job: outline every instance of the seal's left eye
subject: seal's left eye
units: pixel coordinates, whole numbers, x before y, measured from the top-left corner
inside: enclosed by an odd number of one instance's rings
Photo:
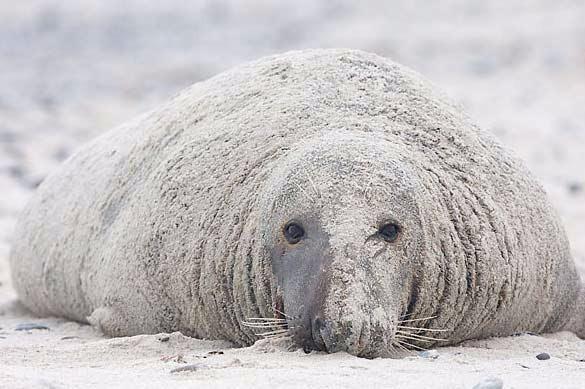
[[[284,235],[288,243],[292,244],[296,244],[301,240],[305,233],[303,228],[298,223],[294,222],[290,222],[285,225],[284,230]]]
[[[389,223],[384,225],[379,228],[378,233],[385,241],[390,243],[395,241],[398,237],[400,232],[400,227],[397,225],[393,223]]]

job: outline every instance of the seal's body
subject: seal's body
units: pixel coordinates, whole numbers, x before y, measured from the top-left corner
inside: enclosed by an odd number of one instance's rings
[[[255,341],[254,329],[243,325],[247,317],[273,318],[279,328],[286,324],[294,339],[305,347],[367,356],[390,355],[398,347],[433,343],[438,336],[448,345],[472,338],[570,329],[584,336],[581,287],[563,230],[543,191],[524,166],[416,74],[376,55],[346,50],[315,50],[289,53],[241,66],[191,87],[165,105],[88,143],[42,184],[20,219],[11,256],[14,284],[23,303],[39,315],[57,315],[98,325],[105,333],[114,336],[175,331],[198,337],[226,339],[243,346]]]

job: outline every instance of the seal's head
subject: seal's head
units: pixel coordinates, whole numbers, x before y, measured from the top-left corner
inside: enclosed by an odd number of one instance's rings
[[[367,135],[346,137],[343,132],[333,132],[328,136],[306,143],[275,171],[266,201],[262,240],[270,252],[272,269],[290,331],[297,343],[307,349],[325,350],[329,352],[346,351],[352,354],[369,357],[391,355],[396,346],[395,333],[399,318],[406,313],[413,302],[413,278],[418,260],[421,225],[415,192],[419,189],[405,161],[393,147]]]

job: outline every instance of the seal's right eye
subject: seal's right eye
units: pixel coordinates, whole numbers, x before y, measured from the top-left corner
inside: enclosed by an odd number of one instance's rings
[[[303,237],[305,233],[301,225],[295,222],[290,222],[285,225],[283,233],[288,243],[295,244],[299,242]]]
[[[400,227],[396,224],[392,223],[388,223],[380,227],[378,233],[385,241],[390,243],[394,242],[398,238],[400,231]]]

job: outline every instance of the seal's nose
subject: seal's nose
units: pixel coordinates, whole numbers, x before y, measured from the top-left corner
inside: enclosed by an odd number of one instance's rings
[[[325,328],[325,323],[320,317],[316,317],[313,321],[313,326],[314,332],[315,332],[319,333],[321,330]]]
[[[307,353],[312,350],[329,351],[324,340],[324,335],[328,334],[325,323],[320,317],[308,317],[304,325],[297,325],[295,333],[297,339]]]
[[[323,334],[326,330],[325,322],[319,317],[316,317],[312,322],[312,336],[315,343],[319,345],[323,345]]]
[[[333,335],[331,323],[319,317],[315,317],[312,321],[312,337],[315,344],[320,349],[326,351],[330,353],[334,352],[339,351],[338,343]]]
[[[312,342],[316,349],[332,353],[343,351],[347,352],[353,355],[361,356],[369,358],[389,354],[389,344],[391,344],[392,332],[387,329],[377,325],[373,325],[371,321],[354,322],[348,321],[336,321],[321,317],[316,317],[311,320],[312,331]]]

